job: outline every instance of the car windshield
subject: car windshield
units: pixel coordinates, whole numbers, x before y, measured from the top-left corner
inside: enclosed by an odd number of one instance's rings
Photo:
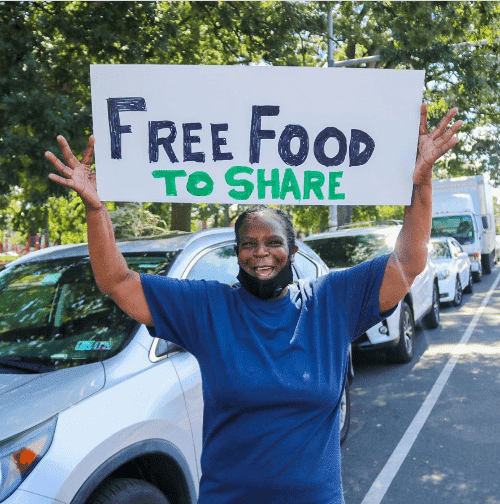
[[[371,233],[371,234],[352,236],[340,236],[320,238],[312,240],[307,240],[307,244],[320,256],[330,269],[345,268],[353,266],[374,258],[391,252],[394,245],[394,235],[385,233]]]
[[[432,222],[431,237],[449,236],[454,238],[461,244],[469,244],[474,242],[474,230],[471,216],[467,215],[462,215],[458,216],[433,217]]]
[[[444,259],[450,259],[452,256],[448,244],[444,242],[431,242],[429,245],[429,254],[431,258],[435,260]]]
[[[10,367],[31,372],[59,369],[104,360],[118,353],[128,342],[137,322],[120,310],[114,302],[97,288],[88,257],[75,257],[63,259],[27,262],[19,265],[5,268],[0,274],[0,368]],[[175,256],[174,252],[153,255],[139,254],[124,256],[131,269],[138,272],[159,274],[166,271]]]

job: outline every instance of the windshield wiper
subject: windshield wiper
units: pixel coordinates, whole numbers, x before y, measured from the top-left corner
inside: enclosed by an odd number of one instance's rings
[[[18,370],[27,373],[33,373],[35,374],[53,371],[55,371],[57,368],[53,366],[49,366],[42,364],[35,359],[26,358],[18,357],[0,357],[0,367]]]

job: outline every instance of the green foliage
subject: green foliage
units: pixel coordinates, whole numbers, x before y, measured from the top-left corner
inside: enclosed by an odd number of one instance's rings
[[[76,193],[72,192],[66,197],[49,196],[47,205],[48,211],[48,218],[49,240],[60,245],[83,242],[87,242],[87,228],[85,220],[85,208],[81,200]]]
[[[290,216],[295,228],[306,236],[310,234],[315,233],[328,226],[329,223],[330,207],[326,206],[311,206],[309,205],[301,206],[286,205],[282,209],[287,212]]]
[[[112,222],[115,235],[116,238],[130,238],[142,236],[152,236],[164,234],[168,231],[166,223],[153,213],[143,208],[141,204],[137,203],[126,203],[119,206],[114,210],[110,212],[110,218]]]
[[[0,2],[0,144],[0,225],[26,234],[43,230],[50,222],[50,229],[59,240],[84,239],[84,215],[66,189],[46,180],[53,167],[42,157],[46,149],[58,152],[55,136],[62,133],[77,153],[83,151],[92,128],[91,121],[89,65],[94,63],[255,64],[318,66],[326,64],[328,10],[333,7],[335,60],[380,54],[380,62],[367,65],[382,68],[416,68],[426,70],[425,98],[428,103],[431,127],[451,105],[460,107],[459,118],[465,119],[460,147],[435,166],[435,175],[441,177],[474,174],[489,171],[493,180],[500,183],[498,139],[500,121],[498,76],[499,24],[500,5],[495,2],[315,2],[231,2],[139,2]],[[324,227],[328,222],[328,207],[293,207],[288,210],[298,228],[307,233]],[[232,205],[192,205],[191,218],[227,226],[243,207]],[[352,219],[400,215],[402,210],[385,210],[381,207],[354,207]],[[172,221],[172,204],[144,204],[142,209],[153,213],[169,227]],[[54,211],[61,197],[65,198],[74,218],[55,217]],[[455,46],[467,42],[474,44]]]
[[[496,232],[497,236],[500,236],[500,204],[497,197],[495,196],[493,197],[494,207],[495,222],[496,228]]]
[[[397,220],[403,220],[404,216],[404,206],[360,206],[362,205],[353,207],[352,222],[365,222],[374,221]]]
[[[335,60],[380,54],[381,58],[377,63],[363,66],[376,66],[382,68],[425,69],[426,78],[424,98],[429,105],[429,125],[434,126],[451,105],[459,108],[459,118],[465,121],[460,134],[462,141],[452,153],[436,163],[435,172],[439,178],[477,174],[489,171],[493,180],[500,182],[498,139],[500,119],[498,77],[499,79],[500,5],[496,2],[429,2],[411,1],[395,2],[380,1],[376,2],[335,2],[334,7],[334,27],[336,47]]]

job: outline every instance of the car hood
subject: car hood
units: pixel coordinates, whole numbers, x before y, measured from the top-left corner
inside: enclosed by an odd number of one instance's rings
[[[0,441],[24,431],[54,416],[65,409],[88,397],[102,388],[105,383],[105,375],[103,366],[100,362],[37,375],[13,374],[0,374]]]
[[[435,265],[437,270],[449,269],[451,268],[453,264],[452,260],[448,259],[433,259],[433,261]]]

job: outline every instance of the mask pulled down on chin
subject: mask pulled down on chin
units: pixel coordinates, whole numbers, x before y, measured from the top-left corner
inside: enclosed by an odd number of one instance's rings
[[[243,287],[252,295],[261,299],[265,300],[277,298],[287,286],[293,282],[293,277],[290,256],[287,263],[283,268],[275,277],[267,280],[261,280],[249,274],[240,266],[237,278]]]

